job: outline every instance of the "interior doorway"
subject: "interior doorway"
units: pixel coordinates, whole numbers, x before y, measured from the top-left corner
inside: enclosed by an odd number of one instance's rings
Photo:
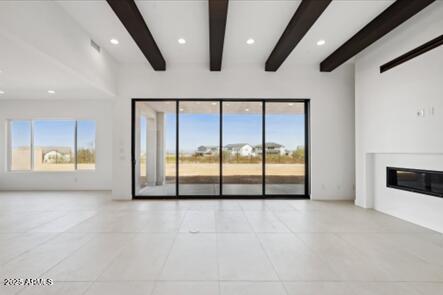
[[[132,190],[133,198],[262,198],[266,197],[309,198],[309,99],[132,99]]]

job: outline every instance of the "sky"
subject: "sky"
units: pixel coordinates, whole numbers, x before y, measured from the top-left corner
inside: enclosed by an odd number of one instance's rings
[[[180,114],[179,139],[179,147],[181,152],[194,152],[200,145],[211,146],[219,146],[219,114]],[[278,143],[283,145],[290,150],[295,150],[297,146],[304,145],[304,114],[290,115],[266,115],[266,141]],[[223,117],[223,145],[234,143],[247,143],[253,145],[261,144],[262,140],[262,116],[259,114],[242,115],[226,114]],[[166,148],[169,153],[175,153],[176,123],[175,114],[166,114]],[[142,137],[142,142],[146,142],[146,138]],[[142,150],[145,150],[146,146],[142,145]],[[147,126],[141,126],[143,129]]]
[[[219,146],[219,114],[180,114],[179,138],[180,152],[194,152],[200,145],[211,146]],[[266,141],[282,144],[289,150],[293,150],[304,143],[304,115],[276,115],[266,115]],[[241,115],[225,114],[223,118],[223,145],[235,143],[247,143],[253,145],[261,144],[262,138],[262,117],[258,114]],[[36,120],[34,124],[34,146],[65,146],[74,147],[75,120]],[[95,145],[95,136],[96,128],[95,121],[87,120],[82,120],[77,123],[78,148],[84,147],[88,148]],[[30,146],[30,121],[11,121],[12,147]],[[176,114],[166,114],[166,148],[169,153],[175,153],[176,125]],[[146,150],[146,120],[142,119],[140,128],[142,132],[141,145],[142,152]]]
[[[75,125],[75,120],[37,120],[33,122],[34,124],[34,146],[42,146],[46,147],[50,146],[59,147],[74,147]],[[19,121],[15,120],[11,122],[11,141],[13,148],[30,145],[31,137],[31,121]],[[96,125],[95,121],[89,120],[78,121],[77,133],[78,143],[77,141],[78,148],[89,148],[95,146],[95,133]]]
[[[11,142],[12,148],[15,148],[25,146],[30,146],[31,137],[31,126],[30,121],[11,121],[10,125],[11,137]]]

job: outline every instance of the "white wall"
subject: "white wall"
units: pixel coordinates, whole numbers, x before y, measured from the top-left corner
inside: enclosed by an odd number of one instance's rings
[[[111,190],[112,173],[112,102],[105,100],[12,100],[0,100],[0,190],[22,190],[39,189],[46,190],[50,189],[59,190]],[[49,172],[8,172],[7,167],[6,132],[8,119],[91,119],[96,121],[96,171]]]
[[[81,28],[77,22],[55,1],[0,1],[0,37],[6,36],[6,40],[1,41],[7,42],[11,40],[19,46],[37,53],[36,59],[44,59],[47,69],[39,69],[43,76],[54,67],[62,71],[64,75],[83,82],[90,87],[99,90],[102,96],[115,95],[116,91],[116,84],[115,75],[117,68],[117,62],[103,49],[99,54],[90,46],[90,34]],[[19,51],[14,57],[14,63],[10,65],[10,69],[3,69],[10,75],[20,69],[33,70],[34,61],[22,59]],[[37,71],[32,81],[38,81],[42,84],[50,83],[40,79]],[[30,87],[26,84],[18,84],[21,88],[13,91],[21,91]],[[62,90],[65,85],[53,85],[52,89]],[[60,94],[68,95],[71,91],[60,92]],[[12,91],[6,95],[16,97]],[[23,76],[27,77],[28,72],[24,71]],[[31,91],[28,96],[34,96]],[[53,80],[60,80],[58,76]],[[10,62],[4,61],[7,66]]]
[[[443,153],[439,154],[376,154],[374,161],[374,208],[380,211],[421,225],[443,233],[443,220],[442,216],[443,208],[443,204],[442,199],[432,196],[390,188],[386,187],[386,167],[401,167],[434,170],[442,170],[443,164]]]
[[[115,100],[114,115],[113,193],[115,199],[129,199],[131,195],[131,165],[130,161],[131,137],[131,124],[130,99],[134,97],[143,98],[311,98],[311,198],[316,199],[354,199],[354,70],[353,65],[345,65],[331,73],[320,73],[317,65],[300,65],[289,67],[284,67],[275,73],[265,72],[262,65],[251,66],[246,64],[228,67],[220,72],[209,72],[208,65],[193,65],[189,64],[176,69],[169,67],[167,72],[153,72],[149,65],[123,67],[119,75],[119,99]]]
[[[383,205],[377,209],[429,227],[441,227],[441,220],[432,222],[422,217],[435,214],[435,210],[442,212],[435,204],[442,204],[443,200],[423,196],[419,214],[413,215],[413,207],[416,203],[397,197],[409,194],[405,192],[399,193],[392,190],[384,190],[380,187],[386,185],[379,176],[384,170],[377,166],[381,163],[387,164],[390,158],[398,166],[407,166],[413,163],[415,168],[426,168],[434,158],[433,169],[443,171],[443,163],[439,160],[443,151],[443,138],[442,134],[443,116],[443,46],[437,48],[381,74],[379,70],[379,66],[424,43],[442,34],[443,22],[443,1],[437,1],[363,52],[356,60],[355,74],[356,166],[356,205],[369,208],[374,207],[375,197],[378,204],[389,204],[389,209]],[[424,110],[425,117],[416,116],[419,110]],[[382,156],[378,154],[391,154]]]

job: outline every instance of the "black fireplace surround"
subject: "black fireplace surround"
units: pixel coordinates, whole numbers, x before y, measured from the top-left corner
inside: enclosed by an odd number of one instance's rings
[[[424,194],[433,196],[443,198],[443,171],[435,171],[415,169],[391,167],[387,167],[387,187],[403,190]]]

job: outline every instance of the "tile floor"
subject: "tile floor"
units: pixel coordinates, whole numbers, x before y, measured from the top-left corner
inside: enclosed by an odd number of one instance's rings
[[[220,195],[218,182],[217,184],[180,184],[179,190],[181,195],[186,196],[211,195]],[[223,195],[262,195],[262,183],[258,184],[223,184]],[[279,194],[283,195],[294,194],[303,195],[305,191],[304,184],[266,184],[266,194],[272,195]],[[168,183],[170,184],[151,186],[147,186],[141,189],[137,194],[139,196],[176,196],[176,183]]]
[[[111,295],[115,294],[154,295],[269,295],[345,294],[428,295],[443,294],[443,235],[381,213],[356,207],[350,202],[325,202],[302,200],[194,200],[172,201],[111,201],[108,192],[1,192],[0,197],[0,276],[2,280],[0,294],[62,294]],[[3,287],[4,278],[50,278],[56,282],[51,286],[27,287]]]

